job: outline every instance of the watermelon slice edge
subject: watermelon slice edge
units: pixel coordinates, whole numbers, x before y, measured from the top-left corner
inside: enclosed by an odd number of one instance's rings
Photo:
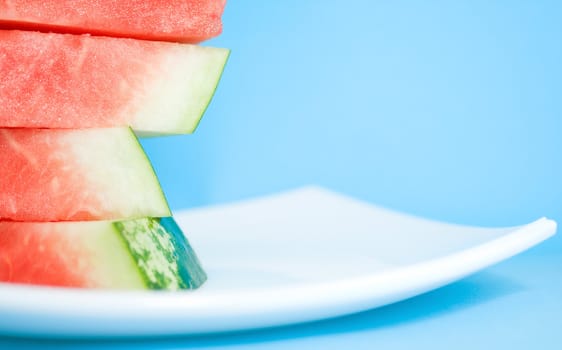
[[[207,277],[197,256],[181,230],[172,217],[166,218],[143,218],[121,221],[49,222],[41,223],[0,221],[0,244],[3,248],[0,252],[0,282],[63,287],[119,289],[142,289],[165,290],[197,289],[206,281]],[[143,246],[140,250],[130,248],[139,244]]]

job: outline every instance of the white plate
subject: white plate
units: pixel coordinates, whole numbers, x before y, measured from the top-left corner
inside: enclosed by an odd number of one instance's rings
[[[176,213],[178,222],[182,226],[208,272],[209,280],[201,289],[193,292],[116,292],[0,285],[0,333],[32,336],[119,336],[193,334],[239,330],[289,324],[338,316],[377,307],[411,297],[444,285],[532,247],[555,233],[557,223],[543,218],[525,226],[493,229],[453,225],[417,218],[383,209],[318,188],[306,188],[282,194],[233,204]]]

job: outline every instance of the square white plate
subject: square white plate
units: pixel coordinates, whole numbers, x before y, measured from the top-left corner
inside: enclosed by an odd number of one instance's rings
[[[524,226],[505,228],[482,228],[454,225],[418,218],[384,209],[315,187],[310,187],[285,193],[227,205],[177,212],[176,219],[185,232],[209,275],[209,281],[199,290],[183,292],[144,292],[84,290],[0,284],[0,332],[4,334],[57,337],[92,336],[96,337],[192,334],[240,330],[289,324],[333,317],[377,307],[408,298],[452,282],[532,247],[555,233],[557,223],[543,218]]]

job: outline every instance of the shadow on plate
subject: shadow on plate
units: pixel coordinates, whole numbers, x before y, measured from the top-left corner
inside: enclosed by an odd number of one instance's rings
[[[31,339],[15,337],[0,337],[0,348],[20,347],[44,349],[51,347],[61,349],[133,348],[137,349],[198,348],[206,348],[231,345],[276,342],[290,339],[320,336],[328,334],[348,333],[367,330],[374,331],[407,323],[420,322],[426,319],[467,309],[520,291],[524,288],[513,281],[488,273],[482,272],[458,282],[413,298],[390,305],[347,316],[295,325],[248,331],[196,336],[182,336],[150,338],[104,339],[79,339],[65,340],[43,339]]]

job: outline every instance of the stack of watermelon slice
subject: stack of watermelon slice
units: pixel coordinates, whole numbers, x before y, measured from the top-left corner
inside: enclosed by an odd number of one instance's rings
[[[194,131],[214,92],[229,54],[229,50],[195,45],[219,34],[225,0],[101,0],[61,0],[57,1],[15,0],[0,2],[0,281],[57,286],[99,288],[190,289],[199,287],[206,279],[206,275],[188,242],[173,218],[154,171],[136,137],[190,133]]]

